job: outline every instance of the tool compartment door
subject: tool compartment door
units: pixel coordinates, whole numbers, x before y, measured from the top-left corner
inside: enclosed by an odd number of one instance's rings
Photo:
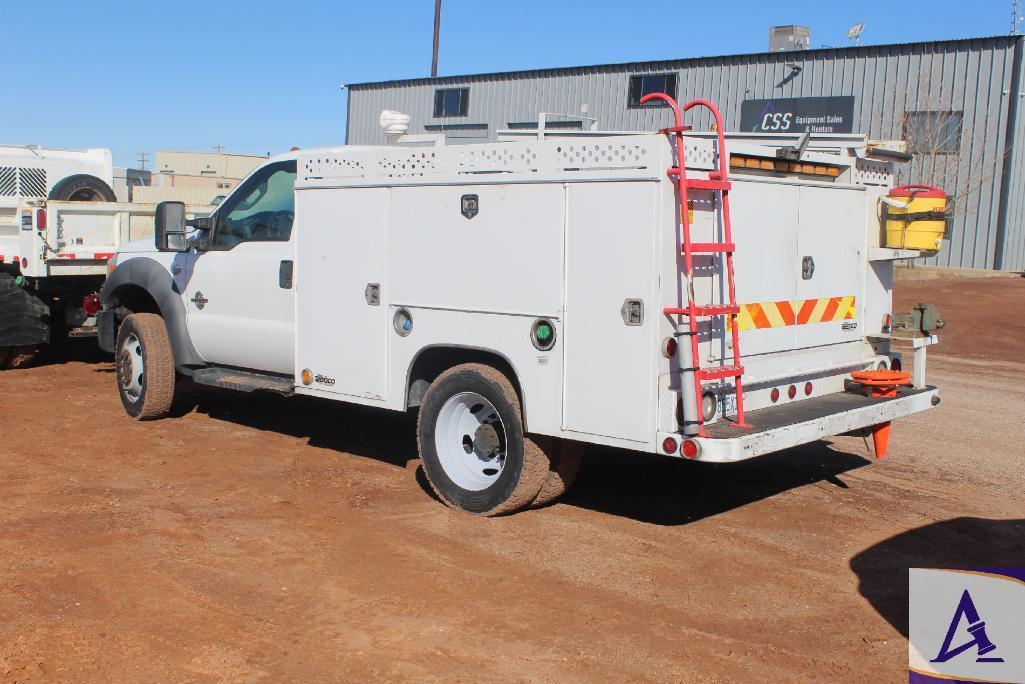
[[[812,187],[800,188],[800,214],[796,265],[797,298],[795,302],[797,349],[854,341],[862,337],[863,286],[865,257],[866,207],[864,192],[856,189]],[[806,277],[804,260],[810,260],[814,267],[811,277]]]
[[[736,245],[735,264],[736,299],[740,309],[738,320],[741,350],[744,357],[794,349],[795,331],[789,308],[796,295],[796,282],[793,268],[798,239],[800,188],[796,185],[735,180],[730,199],[734,240]],[[713,344],[711,354],[715,358],[722,358],[723,346]],[[713,302],[727,301],[727,296],[715,295]],[[726,349],[725,358],[732,361],[732,349]],[[720,284],[718,292],[725,291],[720,269]],[[726,261],[716,254],[715,260]]]
[[[386,188],[353,188],[349,189],[305,189],[297,192],[296,293],[296,378],[301,377],[302,369],[308,369],[315,375],[312,389],[375,400],[385,400],[387,384],[387,340],[389,311],[384,302],[385,297],[390,191]],[[369,303],[367,291],[369,284],[380,284],[381,300],[376,304]]]
[[[567,213],[564,360],[565,367],[563,419],[565,429],[576,432],[644,442],[649,440],[654,428],[655,369],[652,365],[655,332],[661,312],[654,288],[657,190],[655,183],[582,183],[567,186]],[[643,324],[626,325],[620,309],[628,298],[643,300]]]

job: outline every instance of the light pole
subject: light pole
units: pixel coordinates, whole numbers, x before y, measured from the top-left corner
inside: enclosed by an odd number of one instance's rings
[[[434,30],[433,45],[433,52],[431,74],[432,78],[437,76],[440,28],[441,4],[441,0],[435,0]]]

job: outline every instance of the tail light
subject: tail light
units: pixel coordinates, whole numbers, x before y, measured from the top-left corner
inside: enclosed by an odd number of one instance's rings
[[[696,459],[700,453],[700,446],[695,440],[685,440],[681,447],[681,454],[689,459]]]
[[[770,393],[770,398],[773,403],[777,403],[780,397],[780,392],[778,388],[773,388]]]
[[[797,394],[797,390],[795,385],[790,385],[787,391],[788,396],[791,400],[795,398]]]
[[[806,382],[804,386],[804,392],[806,396],[810,396],[812,394],[813,390],[813,384],[810,382]]]
[[[42,208],[38,208],[36,211],[36,227],[37,231],[45,231],[47,227],[47,217],[46,210]]]
[[[663,440],[662,447],[663,451],[667,454],[675,454],[677,449],[677,443],[675,439],[671,437],[667,437]]]
[[[84,295],[82,303],[82,311],[88,316],[94,316],[100,311],[102,307],[99,296],[94,293]]]

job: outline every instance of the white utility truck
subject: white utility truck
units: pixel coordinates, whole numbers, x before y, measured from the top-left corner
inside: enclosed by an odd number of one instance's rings
[[[152,235],[156,205],[77,200],[63,201],[27,197],[0,197],[0,370],[27,366],[41,347],[67,335],[71,337],[92,337],[96,335],[96,315],[100,308],[98,293],[107,274],[108,262],[121,244]],[[210,207],[189,207],[193,215],[209,214]]]
[[[107,257],[113,254],[117,242],[107,238],[97,245],[77,229],[81,215],[100,210],[95,206],[82,203],[108,203],[116,200],[111,188],[114,172],[110,149],[68,150],[35,146],[0,146],[0,369],[28,365],[39,347],[49,342],[55,327],[81,328],[88,318],[82,311],[84,298],[91,293],[93,297],[83,306],[98,308],[97,290],[107,274]],[[48,212],[53,226],[60,227],[68,220],[67,233],[76,237],[66,243],[47,235],[46,217]],[[77,259],[69,266],[62,262],[73,258]],[[64,257],[55,253],[64,250]]]
[[[426,475],[444,503],[476,514],[493,515],[548,503],[564,492],[579,468],[583,442],[713,462],[738,461],[840,433],[875,428],[938,404],[937,390],[924,382],[924,347],[937,339],[920,316],[895,332],[891,315],[892,260],[919,255],[881,243],[881,200],[894,182],[894,162],[869,157],[867,144],[808,153],[806,145],[727,143],[722,136],[692,136],[679,124],[658,134],[549,138],[460,146],[348,146],[295,152],[272,158],[237,187],[209,218],[188,221],[182,204],[159,205],[154,243],[124,245],[101,292],[100,344],[115,354],[119,394],[128,415],[145,420],[168,414],[178,373],[213,386],[314,396],[401,411],[419,408],[418,445]],[[901,356],[890,343],[904,335],[915,350],[915,377],[882,389],[855,382],[851,373],[898,370]]]

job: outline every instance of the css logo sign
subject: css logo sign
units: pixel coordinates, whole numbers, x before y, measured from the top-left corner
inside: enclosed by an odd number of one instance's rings
[[[1009,683],[1025,683],[1025,570],[941,570],[912,568],[909,572],[909,657],[910,681],[914,684],[939,683],[957,679],[980,682]]]
[[[786,131],[790,129],[794,116],[792,112],[767,112],[763,117],[761,124],[761,131]]]

